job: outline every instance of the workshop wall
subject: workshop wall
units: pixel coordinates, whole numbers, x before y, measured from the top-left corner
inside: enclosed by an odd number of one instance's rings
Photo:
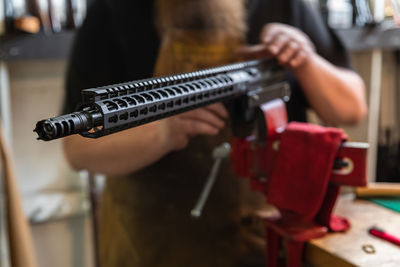
[[[32,229],[38,263],[40,267],[93,267],[90,219],[88,212],[88,204],[85,195],[85,183],[75,172],[71,171],[63,156],[60,141],[48,142],[38,142],[33,131],[34,123],[42,118],[57,115],[61,110],[63,95],[64,75],[67,62],[60,60],[53,60],[47,61],[42,60],[38,61],[20,61],[8,63],[11,98],[12,127],[13,149],[20,189],[22,193],[25,211],[32,222]]]
[[[367,95],[367,103],[369,103],[369,93],[370,75],[371,69],[370,65],[371,61],[371,54],[368,50],[364,52],[352,52],[351,55],[352,66],[360,75],[364,81],[367,88],[366,97]],[[341,126],[349,136],[351,141],[362,142],[368,142],[368,113],[361,123],[355,126]]]

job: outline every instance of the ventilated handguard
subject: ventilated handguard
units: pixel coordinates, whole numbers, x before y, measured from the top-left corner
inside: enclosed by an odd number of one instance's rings
[[[256,108],[259,104],[277,98],[288,98],[290,94],[289,87],[285,80],[286,72],[273,61],[261,60],[238,63],[187,73],[124,83],[115,85],[82,90],[82,103],[78,111],[70,114],[44,120],[38,122],[34,131],[38,133],[38,139],[47,141],[75,134],[80,134],[86,137],[96,138],[130,128],[216,102],[236,99],[236,113],[240,114],[253,114],[247,111]],[[251,115],[244,120],[250,120]],[[239,97],[242,101],[237,101]]]

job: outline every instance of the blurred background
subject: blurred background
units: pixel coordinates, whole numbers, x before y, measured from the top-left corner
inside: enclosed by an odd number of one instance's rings
[[[76,173],[69,168],[63,156],[60,141],[46,142],[37,142],[35,135],[32,131],[36,122],[41,119],[57,115],[61,112],[63,97],[64,76],[69,52],[77,28],[82,24],[88,7],[93,0],[0,0],[0,114],[8,143],[11,147],[25,212],[30,221],[39,266],[50,267],[93,266],[93,245],[87,173]],[[345,128],[352,141],[365,141],[370,143],[371,147],[368,158],[368,181],[381,181],[398,182],[400,178],[400,95],[399,91],[400,41],[400,0],[309,0],[311,4],[319,10],[328,23],[337,33],[351,54],[354,69],[363,77],[368,88],[367,92],[369,109],[367,118],[357,127]],[[6,242],[1,240],[0,266],[9,266]],[[104,181],[104,177],[99,176],[95,179],[99,188]],[[1,216],[0,231],[5,231],[4,216]],[[309,117],[311,121],[319,121],[316,116],[310,112]],[[0,215],[4,214],[4,207],[0,207]],[[4,234],[0,233],[0,238],[4,238]]]

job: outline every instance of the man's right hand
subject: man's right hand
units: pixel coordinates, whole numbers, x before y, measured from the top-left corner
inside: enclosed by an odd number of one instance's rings
[[[164,119],[160,121],[160,129],[162,137],[162,141],[171,151],[174,150],[182,149],[186,147],[191,137],[198,135],[217,135],[225,125],[225,121],[228,117],[228,113],[225,107],[221,103],[217,103],[190,111]]]
[[[184,113],[113,134],[96,139],[84,138],[78,135],[73,135],[63,139],[65,154],[72,167],[78,170],[85,169],[95,173],[101,173],[114,176],[125,175],[141,169],[153,163],[172,151],[184,148],[188,143],[191,137],[198,135],[216,135],[224,126],[228,113],[222,104],[218,103]]]

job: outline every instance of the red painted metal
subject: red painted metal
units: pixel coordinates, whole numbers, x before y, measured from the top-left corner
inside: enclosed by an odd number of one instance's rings
[[[358,186],[366,186],[366,144],[344,143],[339,150],[336,158],[345,161],[347,165],[341,169],[333,170],[328,189],[326,194],[332,196],[325,199],[329,199],[324,202],[319,213],[312,219],[305,220],[299,215],[284,210],[280,210],[281,216],[279,219],[266,219],[266,226],[267,256],[267,266],[278,266],[278,258],[280,246],[283,245],[286,249],[286,266],[301,266],[302,262],[302,254],[304,243],[312,239],[324,236],[328,231],[331,216],[336,199],[341,185]],[[249,178],[252,189],[263,193],[267,196],[269,190],[275,190],[268,185],[268,179],[271,175],[279,152],[279,147],[280,137],[288,122],[285,104],[280,100],[275,100],[261,106],[261,108],[267,128],[267,136],[265,137],[255,135],[243,139],[233,138],[231,142],[231,158],[236,174],[241,177]]]

